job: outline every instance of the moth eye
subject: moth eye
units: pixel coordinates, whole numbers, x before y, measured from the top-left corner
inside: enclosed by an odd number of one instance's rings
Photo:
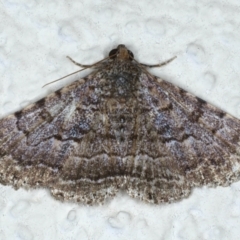
[[[134,55],[129,49],[128,51],[129,55],[129,59],[132,60],[134,59]]]
[[[118,50],[119,49],[114,49],[110,51],[109,54],[110,59],[114,59],[116,57]]]

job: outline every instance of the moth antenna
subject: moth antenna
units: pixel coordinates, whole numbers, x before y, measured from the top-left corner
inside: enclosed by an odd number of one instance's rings
[[[84,69],[79,70],[67,75],[65,75],[65,76],[50,82],[42,86],[43,89],[44,87],[53,83],[61,80],[67,77],[82,71],[88,68],[84,68]]]
[[[176,56],[175,56],[170,59],[164,62],[157,64],[152,65],[144,64],[139,62],[134,59],[132,59],[140,65],[144,67],[152,68],[157,67],[161,67],[165,65],[166,65],[171,62],[178,57]]]
[[[44,87],[53,83],[61,80],[65,78],[75,74],[89,68],[91,68],[104,61],[110,58],[111,57],[113,56],[111,56],[109,56],[91,65],[87,66],[80,70],[74,72],[70,74],[66,75],[65,76],[50,82],[42,86],[43,89]],[[76,65],[82,65],[77,63],[67,56],[67,58],[68,58]],[[114,56],[115,55],[117,54],[112,55]]]

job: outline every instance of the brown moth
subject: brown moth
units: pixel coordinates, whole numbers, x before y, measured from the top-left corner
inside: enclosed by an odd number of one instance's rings
[[[185,91],[147,72],[146,67],[156,67],[165,65],[173,59],[161,64],[148,66],[135,61],[132,53],[122,44],[110,52],[109,57],[91,66],[82,65],[72,61],[79,66],[95,68],[93,73],[61,89],[15,113],[0,120],[0,184],[11,185],[16,189],[21,187],[28,188],[48,188],[56,199],[87,203],[88,204],[103,203],[106,198],[112,197],[121,189],[125,190],[130,196],[152,203],[171,202],[187,197],[190,193],[193,187],[208,186],[227,186],[240,179],[240,120],[235,118]]]

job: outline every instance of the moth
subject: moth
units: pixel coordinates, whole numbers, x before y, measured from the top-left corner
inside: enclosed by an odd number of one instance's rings
[[[93,65],[82,65],[71,59],[77,65],[83,67],[90,67],[94,69],[92,73],[84,77],[15,113],[0,120],[0,183],[4,185],[10,185],[17,189],[21,187],[26,188],[47,188],[55,198],[64,201],[71,201],[89,204],[102,204],[108,198],[114,197],[119,190],[124,190],[132,197],[151,203],[173,202],[188,197],[194,187],[209,186],[209,187],[226,186],[240,179],[240,121],[219,109],[180,88],[149,73],[146,68],[163,66],[174,59],[171,59],[161,64],[149,65],[139,63],[135,60],[132,52],[123,45],[119,45],[116,49],[110,51],[109,56]]]

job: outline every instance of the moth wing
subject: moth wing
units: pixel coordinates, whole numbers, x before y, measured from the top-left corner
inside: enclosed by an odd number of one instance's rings
[[[142,101],[146,103],[146,108],[151,109],[145,119],[141,131],[145,133],[146,137],[142,136],[142,142],[146,142],[140,146],[142,155],[148,155],[145,165],[141,168],[144,173],[145,170],[145,180],[148,186],[141,192],[142,186],[134,188],[138,183],[130,184],[128,191],[131,196],[136,196],[139,191],[143,199],[150,202],[169,202],[181,199],[189,195],[193,187],[199,187],[204,185],[211,186],[228,186],[233,182],[239,180],[240,176],[240,120],[233,117],[208,103],[178,87],[159,78],[144,73],[141,77],[141,84],[145,90]],[[147,132],[144,126],[148,126]]]
[[[103,142],[101,145],[95,137],[96,133],[96,128],[101,128],[102,121],[99,120],[99,116],[96,112],[96,106],[98,103],[98,97],[92,87],[93,84],[97,85],[99,81],[96,74],[94,78],[90,75],[67,86],[39,101],[28,106],[22,110],[6,117],[0,120],[0,184],[11,185],[17,189],[21,187],[28,188],[44,187],[49,188],[53,196],[58,199],[78,201],[88,203],[97,202],[102,203],[107,196],[114,195],[117,190],[113,185],[109,186],[94,180],[98,177],[99,172],[100,160],[92,161],[88,159],[105,147]],[[107,167],[105,171],[110,171]]]

